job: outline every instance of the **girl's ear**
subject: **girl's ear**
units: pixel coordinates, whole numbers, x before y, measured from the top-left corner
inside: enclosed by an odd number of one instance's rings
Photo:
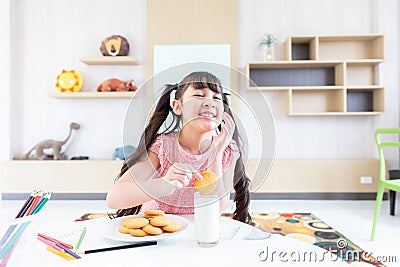
[[[173,100],[172,101],[171,106],[173,110],[174,113],[179,116],[180,114],[181,116],[182,112],[181,104],[180,100],[175,99]]]

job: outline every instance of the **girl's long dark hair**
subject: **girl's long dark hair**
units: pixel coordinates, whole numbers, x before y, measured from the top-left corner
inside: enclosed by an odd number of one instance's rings
[[[193,72],[186,76],[179,84],[171,85],[166,85],[153,113],[150,118],[141,137],[137,148],[133,154],[127,159],[126,159],[116,180],[117,180],[132,166],[140,160],[144,160],[148,150],[155,140],[158,133],[161,127],[165,122],[169,114],[172,114],[173,121],[161,132],[167,134],[177,130],[180,126],[180,117],[173,112],[170,103],[171,92],[175,91],[175,99],[180,99],[187,88],[191,85],[196,89],[208,88],[214,92],[221,94],[224,105],[224,109],[233,119],[233,115],[228,102],[227,96],[222,91],[221,83],[217,77],[210,73],[206,72]],[[246,176],[242,156],[242,146],[239,139],[237,127],[235,127],[233,138],[239,146],[240,156],[236,163],[234,174],[234,189],[235,191],[234,200],[236,207],[232,218],[247,223],[251,223],[251,217],[248,211],[250,200],[250,191],[249,193],[250,179]],[[140,205],[134,207],[125,209],[121,209],[116,212],[117,217],[128,215],[136,214],[142,209]],[[221,131],[221,125],[217,128]]]

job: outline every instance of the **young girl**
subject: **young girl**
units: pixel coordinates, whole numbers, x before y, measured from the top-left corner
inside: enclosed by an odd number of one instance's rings
[[[116,216],[136,214],[141,211],[152,209],[160,209],[168,213],[182,214],[193,213],[194,179],[203,179],[198,173],[206,170],[214,172],[218,178],[218,186],[217,190],[221,196],[220,200],[221,212],[225,209],[229,200],[229,193],[233,185],[235,192],[234,200],[236,207],[232,218],[249,224],[251,220],[248,210],[250,201],[249,190],[250,179],[246,176],[240,150],[238,146],[238,133],[226,96],[223,92],[221,84],[218,78],[207,72],[193,72],[185,77],[178,85],[167,85],[142,135],[136,150],[124,163],[120,173],[107,196],[107,204],[109,208],[118,209]],[[163,124],[167,124],[167,118],[170,113],[173,121],[162,130]],[[174,100],[170,100],[172,91],[175,93]]]

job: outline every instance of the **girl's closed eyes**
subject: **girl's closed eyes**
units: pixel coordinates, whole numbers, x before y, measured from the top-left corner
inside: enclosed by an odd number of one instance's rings
[[[213,99],[221,100],[222,102],[222,98],[221,95],[215,95],[214,94]],[[204,94],[200,94],[198,93],[193,95],[193,96],[197,97],[201,97],[201,98],[206,96]]]

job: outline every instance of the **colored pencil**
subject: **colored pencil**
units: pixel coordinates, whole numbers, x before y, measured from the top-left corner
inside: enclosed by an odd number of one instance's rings
[[[13,252],[16,247],[16,245],[14,245],[10,251],[4,256],[0,262],[0,267],[6,266]]]
[[[1,260],[14,245],[17,242],[24,231],[30,223],[30,221],[27,222],[22,224],[15,233],[11,237],[5,245],[0,251],[0,258]]]
[[[117,250],[130,248],[141,247],[146,246],[157,245],[157,241],[146,241],[142,242],[139,242],[131,244],[119,246],[104,248],[89,250],[79,252],[79,254],[88,254],[102,252]]]
[[[20,210],[17,214],[15,218],[21,218],[29,207],[29,206],[33,199],[35,195],[38,191],[35,190],[35,191],[31,193],[31,194],[25,202]],[[10,237],[13,232],[17,226],[16,224],[12,224],[14,225],[10,225],[0,241],[0,248],[2,249],[6,242]]]
[[[58,243],[57,242],[56,246],[64,250],[64,252],[70,255],[76,259],[78,259],[82,257],[80,256],[64,246],[62,244]]]
[[[70,255],[66,254],[66,253],[56,249],[50,246],[47,246],[46,249],[63,258],[69,260],[75,260],[75,258]]]
[[[40,233],[38,233],[38,237],[39,236],[50,241],[54,243],[58,243],[61,244],[69,249],[72,249],[73,247],[72,245],[68,244],[53,238]]]
[[[65,253],[68,254],[76,259],[78,259],[82,257],[78,255],[73,252],[66,247],[59,243],[53,243],[53,242],[42,237],[38,236],[38,240],[39,240],[49,246],[55,249]]]
[[[39,236],[37,237],[38,239],[39,240],[49,246],[53,247],[53,248],[58,250],[63,251],[63,248],[60,247],[55,244],[57,243],[50,242],[52,241],[46,239]]]
[[[22,211],[19,217],[17,218],[20,218],[24,216],[26,212],[29,208],[34,198],[34,196],[30,197],[27,204]]]
[[[34,192],[32,192],[30,196],[27,199],[24,204],[21,208],[16,217],[17,218],[21,217],[21,215],[23,211],[27,206],[28,204],[31,200],[36,192],[35,190]]]
[[[33,199],[30,206],[27,210],[25,214],[25,216],[31,215],[32,210],[36,207],[37,203],[41,200],[43,193],[44,192],[40,191],[33,197]]]
[[[45,196],[41,199],[37,206],[32,212],[32,214],[35,214],[39,212],[51,197],[52,195],[52,193],[51,192],[47,192]]]
[[[81,232],[80,236],[76,245],[74,248],[74,252],[77,252],[78,251],[85,236],[87,230],[86,227],[84,227]]]
[[[21,236],[25,230],[32,221],[27,221],[23,223],[15,224],[10,225],[6,232],[0,241],[0,260],[4,260],[1,262],[5,264],[8,260],[16,246]],[[28,216],[32,214],[37,207],[42,197],[42,191],[35,190],[28,198],[18,213],[15,219],[24,217],[24,215]]]

